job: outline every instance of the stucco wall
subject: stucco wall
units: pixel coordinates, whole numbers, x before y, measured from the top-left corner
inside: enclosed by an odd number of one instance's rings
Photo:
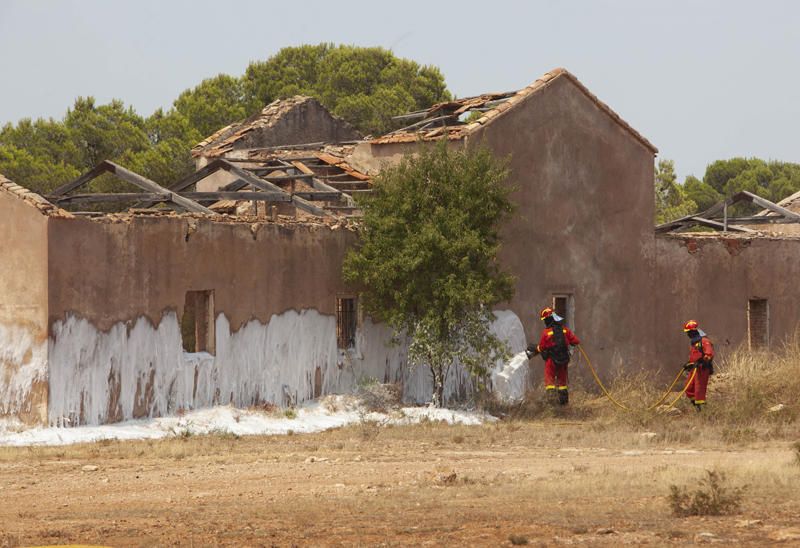
[[[75,312],[89,319],[102,331],[119,321],[146,315],[156,325],[165,311],[174,309],[181,317],[186,290],[214,290],[216,311],[226,315],[233,329],[254,318],[266,323],[272,315],[288,310],[314,309],[324,314],[333,314],[336,293],[344,289],[340,274],[340,265],[346,247],[356,239],[351,231],[319,225],[292,225],[213,222],[207,219],[188,217],[136,216],[120,222],[91,221],[84,219],[53,219],[49,229],[50,245],[50,323],[64,318],[67,313]]]
[[[651,306],[653,251],[653,153],[607,115],[567,78],[558,78],[545,91],[531,96],[469,138],[472,144],[485,143],[500,157],[511,155],[509,183],[518,189],[511,195],[517,210],[503,231],[502,263],[517,277],[516,293],[509,306],[522,320],[530,340],[537,339],[542,326],[536,314],[540,308],[551,303],[553,294],[562,293],[574,295],[575,329],[602,375],[624,365],[628,368],[651,367],[652,354],[642,341],[652,338],[654,313]],[[534,375],[540,375],[541,367],[533,367]]]
[[[721,357],[748,341],[748,299],[767,299],[769,304],[769,326],[771,341],[777,345],[794,333],[800,320],[800,238],[788,239],[753,238],[697,234],[693,235],[665,235],[656,238],[657,275],[654,294],[657,332],[654,342],[659,355],[672,360],[673,367],[685,359],[689,347],[681,328],[683,323],[689,319],[696,319],[712,339]]]
[[[652,345],[641,343],[654,337],[654,311],[651,305],[654,279],[653,187],[654,153],[603,111],[568,78],[557,78],[546,90],[532,95],[470,136],[468,146],[485,144],[500,158],[511,155],[509,184],[517,189],[511,196],[517,210],[504,229],[501,261],[517,278],[515,296],[510,303],[501,303],[500,308],[511,308],[522,321],[529,340],[537,340],[542,326],[536,315],[541,308],[551,303],[553,294],[570,294],[574,297],[575,327],[593,361],[604,377],[620,367],[656,369],[657,358]],[[363,143],[356,148],[353,164],[374,171],[384,164],[392,164],[421,146],[417,142],[374,145]],[[541,361],[532,361],[532,383],[542,377]],[[450,146],[463,146],[463,141],[451,141]]]
[[[325,394],[352,391],[363,378],[402,383],[407,401],[428,401],[431,393],[430,376],[423,367],[410,372],[405,366],[405,345],[389,345],[391,333],[385,326],[373,324],[367,317],[359,323],[355,349],[345,352],[337,349],[335,297],[348,289],[341,279],[341,264],[347,248],[355,242],[355,234],[345,228],[320,225],[220,222],[191,217],[136,217],[114,222],[83,219],[53,219],[49,231],[50,402],[48,419],[51,424],[103,423],[175,412],[180,409],[230,403],[245,406],[267,401],[282,405],[297,403]],[[214,290],[214,316],[216,347],[211,353],[185,353],[182,349],[180,322],[187,290]],[[465,371],[454,370],[445,393],[462,396],[469,387]]]
[[[47,217],[34,207],[17,197],[0,190],[0,300],[0,414],[16,416],[25,422],[40,422],[46,416],[47,394],[46,376],[47,372]]]

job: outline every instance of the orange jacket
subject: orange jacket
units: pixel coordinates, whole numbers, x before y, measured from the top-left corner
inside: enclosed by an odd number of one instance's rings
[[[701,360],[707,363],[713,360],[714,356],[714,351],[712,343],[707,337],[703,336],[700,340],[695,343],[691,343],[690,346],[689,363],[695,363]]]
[[[536,351],[541,352],[555,346],[555,341],[553,335],[553,327],[548,327],[542,330],[539,344]],[[573,346],[581,344],[576,335],[570,331],[568,327],[562,326],[565,337],[566,343]]]

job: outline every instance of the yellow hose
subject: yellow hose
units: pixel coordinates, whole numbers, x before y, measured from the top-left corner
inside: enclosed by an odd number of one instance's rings
[[[679,370],[678,374],[675,379],[661,398],[655,403],[647,408],[647,410],[653,410],[664,402],[670,394],[672,390],[677,383],[681,378],[684,370]]]
[[[631,409],[620,403],[614,398],[604,386],[592,365],[591,361],[581,345],[577,346],[585,360],[597,384],[601,389],[605,396],[617,407],[623,410],[630,411]],[[683,372],[681,369],[676,377],[663,396],[655,403],[647,408],[648,411],[656,408],[664,402],[680,379]],[[696,367],[692,372],[684,387],[678,395],[667,407],[668,409],[674,406],[684,394],[693,381],[696,374]]]
[[[696,375],[697,369],[695,368],[692,372],[686,384],[683,389],[678,395],[667,407],[667,409],[673,407],[684,394],[693,381]]]
[[[590,370],[596,382],[601,389],[605,395],[614,405],[623,410],[629,411],[630,409],[620,403],[615,399],[611,395],[602,383],[591,363],[590,359],[583,349],[581,345],[578,345],[578,348],[585,359]]]

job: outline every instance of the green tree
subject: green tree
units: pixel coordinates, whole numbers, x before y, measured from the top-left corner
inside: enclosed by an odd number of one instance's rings
[[[61,162],[55,161],[43,155],[33,155],[27,150],[18,148],[14,145],[0,144],[0,172],[13,181],[18,183],[35,192],[45,194],[60,185],[75,179],[82,173],[74,166]]]
[[[35,157],[49,160],[56,164],[68,164],[78,166],[82,163],[82,154],[63,122],[51,118],[33,121],[29,119],[21,119],[16,126],[7,123],[0,132],[0,145],[8,145],[25,150]]]
[[[499,267],[497,256],[500,246],[499,225],[513,211],[509,199],[510,188],[504,183],[508,173],[505,162],[498,162],[486,148],[452,150],[442,143],[405,158],[396,166],[386,168],[375,178],[373,192],[359,201],[365,213],[359,229],[361,243],[346,256],[343,269],[345,279],[361,288],[366,312],[410,338],[409,363],[413,366],[428,365],[433,379],[433,404],[443,405],[444,387],[450,367],[457,362],[465,366],[480,385],[487,372],[487,366],[506,354],[506,346],[489,331],[492,304],[511,298],[513,291],[513,278]]]
[[[257,112],[267,103],[296,94],[315,96],[331,110],[367,133],[380,133],[392,127],[391,116],[410,110],[426,108],[436,102],[451,98],[439,69],[396,57],[385,49],[320,44],[284,48],[267,60],[252,63],[242,78],[222,74],[205,80],[180,94],[169,110],[159,109],[146,119],[117,99],[101,106],[91,97],[79,97],[62,120],[24,119],[15,125],[7,124],[0,131],[0,172],[13,177],[20,183],[45,193],[106,159],[122,163],[163,185],[168,185],[192,172],[194,166],[189,150],[200,140],[223,127]],[[117,181],[104,176],[91,184],[91,190],[113,190],[121,187]]]
[[[724,194],[726,185],[729,180],[735,177],[740,173],[749,169],[749,161],[743,158],[735,158],[728,160],[718,160],[708,165],[703,180],[707,184],[720,194]]]
[[[767,161],[757,158],[743,158],[739,157],[725,160],[718,160],[712,163],[707,167],[703,182],[714,189],[721,196],[728,197],[745,190],[776,202],[800,190],[800,164],[776,161]],[[738,204],[732,214],[749,214],[760,210],[758,206],[750,204]]]
[[[164,186],[169,186],[173,183],[190,174],[194,171],[194,163],[187,147],[187,143],[181,139],[170,138],[159,142],[146,150],[127,154],[120,160],[122,164],[132,170]]]
[[[396,57],[393,53],[383,48],[325,44],[283,48],[268,60],[251,63],[243,78],[248,113],[255,113],[267,103],[296,94],[310,95],[318,99],[330,110],[348,121],[365,134],[380,134],[394,126],[391,117],[408,111],[427,108],[434,103],[450,99],[442,74],[437,67],[419,65],[413,61]]]
[[[184,91],[174,102],[174,109],[188,120],[188,124],[205,137],[211,134],[235,121],[241,120],[248,114],[243,83],[241,79],[227,75],[221,74],[215,77],[204,80],[193,89]]]
[[[687,198],[694,202],[697,206],[697,212],[705,211],[723,199],[723,195],[718,192],[711,186],[698,179],[692,175],[688,175],[684,182],[684,188]]]
[[[689,198],[686,191],[677,181],[677,177],[674,170],[674,161],[663,159],[658,162],[655,172],[655,187],[656,221],[657,225],[696,212],[697,204]]]
[[[69,133],[69,137],[79,151],[78,167],[83,171],[90,169],[105,159],[113,160],[121,158],[124,153],[145,151],[150,144],[145,131],[145,121],[130,107],[126,107],[120,100],[113,100],[108,104],[98,106],[93,97],[79,97],[64,118],[64,126]]]

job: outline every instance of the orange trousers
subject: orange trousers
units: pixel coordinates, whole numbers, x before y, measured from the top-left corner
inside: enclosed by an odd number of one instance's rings
[[[563,390],[567,389],[568,381],[568,364],[556,365],[550,358],[545,361],[544,376],[545,388],[548,390],[552,390],[556,389]]]
[[[704,365],[696,368],[696,373],[690,384],[687,379],[686,396],[696,404],[698,405],[702,405],[706,403],[706,393],[710,372],[710,368]],[[691,377],[691,372],[689,374]]]

